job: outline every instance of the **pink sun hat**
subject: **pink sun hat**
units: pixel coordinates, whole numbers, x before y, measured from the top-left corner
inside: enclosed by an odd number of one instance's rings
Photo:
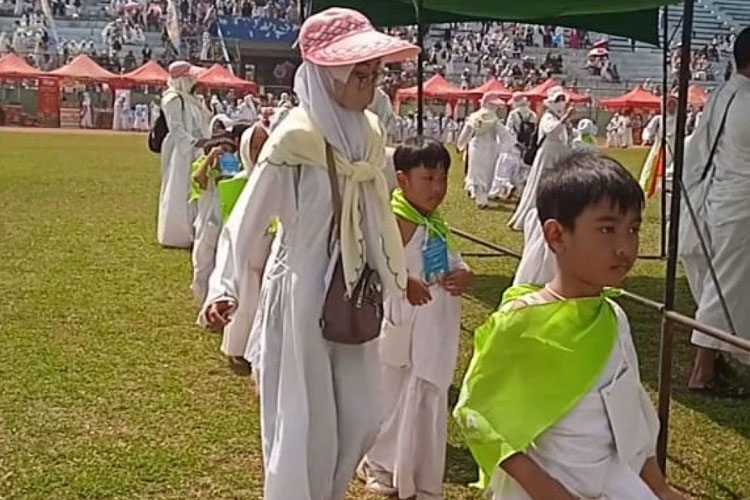
[[[179,78],[188,76],[197,77],[204,71],[204,68],[199,67],[193,65],[186,61],[175,61],[169,65],[168,70],[169,76],[172,78]]]
[[[416,57],[420,49],[416,46],[398,38],[387,35],[376,30],[367,17],[355,10],[344,8],[332,7],[311,16],[304,22],[300,30],[298,42],[303,60],[322,66],[339,66],[360,63],[380,58],[384,63],[401,61]]]

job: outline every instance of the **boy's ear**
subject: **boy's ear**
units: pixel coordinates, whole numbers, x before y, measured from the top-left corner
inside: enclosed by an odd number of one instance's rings
[[[563,237],[564,229],[560,222],[555,219],[549,219],[544,223],[542,228],[545,240],[548,245],[553,252],[553,253],[558,254],[563,253],[565,248]]]
[[[408,175],[406,172],[402,171],[396,171],[396,178],[398,185],[401,189],[404,189],[407,185],[408,187]]]

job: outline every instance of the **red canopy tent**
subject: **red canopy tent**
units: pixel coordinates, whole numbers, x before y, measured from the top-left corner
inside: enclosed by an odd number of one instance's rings
[[[461,99],[472,98],[472,95],[470,91],[463,90],[449,83],[441,74],[436,74],[424,82],[423,89],[423,94],[425,99],[443,99],[448,101]],[[396,101],[399,102],[405,100],[417,98],[417,86],[399,89],[396,94]]]
[[[706,103],[708,99],[708,94],[700,87],[696,85],[691,85],[688,89],[688,101],[692,106],[697,107],[703,107]]]
[[[15,78],[37,78],[45,75],[45,73],[28,64],[23,58],[14,53],[8,53],[0,58],[0,77]]]
[[[169,73],[154,61],[150,61],[132,71],[131,71],[120,76],[120,80],[128,84],[163,86],[166,85]]]
[[[526,97],[533,102],[539,102],[545,99],[550,89],[557,86],[561,86],[561,83],[551,77],[544,82],[522,93]],[[590,96],[580,94],[570,89],[563,89],[570,102],[575,103],[589,103],[593,101]]]
[[[48,73],[50,75],[73,80],[103,82],[108,83],[117,78],[118,75],[106,70],[93,61],[89,56],[83,54],[74,58],[71,62],[64,66]]]
[[[632,90],[621,96],[613,98],[600,100],[601,107],[612,111],[618,111],[628,109],[634,109],[657,110],[661,108],[661,98],[643,88],[640,84]]]
[[[257,84],[253,82],[245,80],[234,75],[225,68],[219,64],[215,64],[199,75],[198,80],[198,84],[207,88],[226,88],[237,89],[252,93],[257,95]]]
[[[500,81],[495,78],[491,78],[481,85],[467,91],[472,94],[472,98],[479,99],[487,92],[494,92],[500,94],[501,99],[510,99],[512,96],[512,91],[503,85]]]

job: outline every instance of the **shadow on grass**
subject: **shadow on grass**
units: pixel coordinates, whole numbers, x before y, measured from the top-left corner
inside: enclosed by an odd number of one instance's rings
[[[491,310],[494,310],[499,304],[503,291],[512,283],[512,277],[502,275],[480,274],[474,274],[472,288],[468,295],[478,301]]]

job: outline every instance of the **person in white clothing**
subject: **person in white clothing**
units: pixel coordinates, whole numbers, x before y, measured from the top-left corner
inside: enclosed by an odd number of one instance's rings
[[[123,130],[123,118],[125,113],[127,102],[127,96],[120,94],[115,100],[113,111],[113,117],[112,130]]]
[[[630,112],[627,110],[620,115],[619,120],[617,131],[619,138],[618,145],[622,148],[628,148],[632,147],[633,143],[632,130],[632,123],[630,115]]]
[[[223,329],[221,352],[231,358],[245,358],[254,370],[259,370],[260,332],[252,339],[251,334],[261,290],[261,278],[270,250],[270,246],[273,235],[270,230],[261,236],[266,245],[258,245],[258,254],[252,257],[248,266],[238,270],[237,307],[228,323]],[[240,139],[239,154],[243,169],[237,177],[249,178],[253,171],[262,147],[268,138],[268,133],[261,124],[257,123],[243,131]],[[219,239],[216,250],[215,266],[210,278],[208,291],[204,304],[210,304],[223,298],[224,289],[223,278],[227,275],[225,267],[232,262],[229,256],[232,250],[226,239]],[[207,327],[206,319],[202,314],[197,323]],[[244,211],[246,206],[235,205],[233,210]]]
[[[618,128],[620,120],[620,116],[619,113],[614,113],[607,125],[606,131],[607,133],[607,148],[614,148],[619,147],[620,143],[618,132]]]
[[[93,108],[93,104],[89,92],[84,92],[84,94],[81,106],[81,119],[80,124],[81,128],[94,128],[93,114],[94,114]]]
[[[258,119],[258,115],[254,100],[252,95],[249,94],[244,97],[241,104],[238,107],[235,116],[235,120],[247,123],[252,124]]]
[[[747,251],[750,244],[750,119],[750,28],[746,28],[737,36],[734,47],[734,55],[737,71],[724,85],[712,94],[700,125],[686,147],[685,168],[683,179],[698,218],[699,229],[708,247],[709,255],[704,255],[697,238],[694,224],[684,203],[680,231],[680,250],[693,295],[698,305],[696,320],[727,331],[734,331],[743,338],[750,340],[750,308],[747,301],[750,278],[750,258]],[[732,346],[696,331],[692,335],[692,342],[698,349],[688,387],[693,391],[726,396],[739,396],[745,392],[721,353],[730,353],[745,363],[749,360],[747,354]],[[716,273],[718,288],[708,269],[708,259],[712,264]],[[722,306],[719,291],[725,300],[728,311],[728,319]],[[715,152],[709,164],[710,152],[715,146]]]
[[[375,90],[373,101],[368,107],[368,109],[376,114],[379,118],[385,130],[391,140],[392,136],[391,132],[394,126],[394,113],[391,101],[388,95],[378,86]],[[393,142],[389,139],[389,143]]]
[[[552,168],[559,160],[570,152],[568,128],[568,122],[575,108],[569,106],[568,99],[562,87],[554,87],[549,91],[545,104],[547,110],[542,116],[539,126],[538,137],[538,149],[518,205],[509,222],[510,227],[516,230],[522,229],[528,212],[536,206],[536,192],[540,178],[545,169]]]
[[[203,312],[210,327],[222,328],[237,306],[240,269],[263,266],[252,260],[266,243],[262,238],[275,216],[282,227],[267,265],[256,322],[261,324],[260,395],[265,477],[264,500],[342,500],[358,464],[378,432],[378,343],[373,340],[349,344],[334,340],[328,325],[321,323],[327,299],[339,301],[351,296],[367,267],[380,278],[383,291],[396,296],[422,284],[408,278],[398,227],[390,209],[388,186],[382,170],[386,167],[385,138],[377,117],[366,109],[371,102],[382,63],[415,57],[419,48],[402,40],[377,32],[366,17],[352,9],[330,8],[307,18],[299,32],[299,45],[303,61],[295,75],[294,91],[300,102],[272,132],[247,183],[220,236],[230,248],[224,268],[222,299],[205,304]],[[334,225],[334,192],[341,192],[341,225]],[[347,292],[328,297],[332,284]]]
[[[571,144],[574,151],[587,151],[594,152],[598,151],[596,140],[596,136],[598,132],[598,128],[592,120],[588,119],[581,119],[576,126],[575,136]]]
[[[160,105],[158,101],[155,100],[150,103],[149,118],[149,128],[153,128],[160,114]]]
[[[670,96],[667,101],[666,118],[661,114],[655,115],[649,122],[642,132],[642,139],[645,144],[652,145],[642,168],[639,182],[649,198],[656,193],[660,186],[659,179],[665,174],[669,177],[667,170],[671,168],[676,136],[676,125],[677,99]],[[666,151],[662,153],[662,140],[666,133]]]
[[[423,282],[420,296],[407,298],[400,295],[387,297],[384,304],[384,319],[380,341],[382,422],[377,439],[360,466],[358,474],[370,492],[420,500],[441,500],[447,437],[448,393],[457,359],[461,312],[460,296],[470,287],[471,274],[457,251],[451,248],[450,230],[436,211],[446,195],[450,155],[443,145],[433,140],[425,140],[417,143],[399,146],[393,156],[399,187],[393,196],[392,206],[398,222],[405,248],[407,271],[412,278]],[[425,255],[425,248],[432,245],[444,260],[436,267]]]
[[[520,285],[507,290],[500,307],[475,334],[475,350],[454,415],[482,471],[481,483],[489,488],[494,500],[569,500],[592,499],[633,500],[686,500],[667,483],[656,460],[656,443],[659,427],[658,417],[640,379],[638,360],[626,312],[604,292],[606,288],[619,286],[637,259],[644,195],[634,177],[617,161],[591,152],[576,152],[544,172],[538,189],[537,206],[546,244],[552,249],[558,266],[552,280],[540,286]]]
[[[459,151],[468,152],[468,169],[465,181],[465,187],[480,209],[488,207],[489,192],[492,186],[496,163],[498,158],[498,140],[505,144],[515,140],[502,123],[496,113],[503,103],[499,93],[489,92],[483,95],[480,110],[469,116],[458,138],[457,147]]]
[[[209,137],[209,123],[210,115],[193,93],[197,76],[202,70],[184,61],[176,61],[169,66],[168,88],[162,96],[161,109],[165,116],[168,132],[163,141],[161,156],[161,172],[162,176],[157,219],[157,240],[163,247],[190,248],[193,241],[193,226],[196,210],[189,202],[191,165],[201,152],[195,145],[199,140]]]

